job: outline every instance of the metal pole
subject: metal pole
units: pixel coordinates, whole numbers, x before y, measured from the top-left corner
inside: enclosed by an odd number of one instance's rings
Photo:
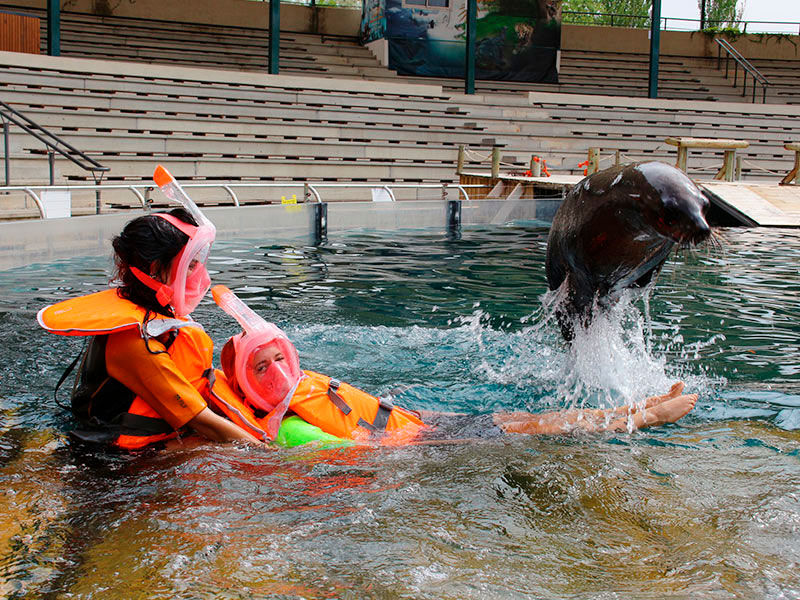
[[[269,57],[268,72],[271,74],[279,74],[279,57],[280,35],[280,0],[270,0],[269,5],[270,14],[269,23]]]
[[[53,56],[60,56],[60,0],[47,0],[47,41],[48,55]]]
[[[702,0],[701,2],[700,25],[700,29],[701,31],[705,29],[706,6],[706,1],[708,0]]]
[[[314,204],[315,240],[315,244],[318,245],[327,240],[327,207],[328,209],[327,203],[322,202]]]
[[[465,68],[465,94],[475,94],[475,64],[476,42],[477,20],[477,0],[467,0],[466,33],[466,42],[465,57],[466,61]]]
[[[10,168],[9,145],[9,123],[3,120],[4,153],[5,186],[10,186]]]
[[[49,168],[49,175],[50,185],[53,186],[54,184],[54,152],[49,150],[48,154]]]
[[[462,204],[461,200],[449,200],[447,206],[447,227],[448,233],[453,234],[457,233],[461,226],[461,218]]]
[[[648,98],[658,98],[658,70],[659,64],[660,42],[661,0],[653,0],[651,21],[650,52]]]

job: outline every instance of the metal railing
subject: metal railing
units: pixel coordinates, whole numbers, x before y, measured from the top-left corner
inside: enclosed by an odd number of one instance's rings
[[[768,80],[725,39],[715,38],[718,48],[718,55],[717,68],[721,69],[722,53],[723,49],[726,53],[725,60],[725,77],[728,78],[730,58],[734,59],[734,80],[733,85],[736,89],[738,82],[738,74],[739,66],[741,66],[743,71],[743,87],[742,96],[745,97],[747,90],[747,77],[749,74],[753,81],[752,86],[752,102],[755,103],[756,91],[756,84],[760,84],[762,88],[762,103],[766,103],[766,97],[767,87],[770,85]]]
[[[281,0],[281,4],[294,4],[324,8],[337,8],[362,9],[362,0]],[[270,0],[253,0],[256,1],[268,2]]]
[[[600,13],[588,11],[572,11],[562,10],[562,23],[596,25],[616,27],[630,27],[645,28],[650,26],[650,15],[635,15],[619,13]]]
[[[54,154],[58,153],[86,171],[91,172],[95,183],[99,184],[105,173],[111,169],[102,165],[87,155],[4,102],[0,100],[0,120],[2,120],[4,144],[4,156],[5,186],[10,184],[9,124],[14,124],[30,135],[36,138],[46,146],[48,154],[50,185],[54,183],[55,178],[54,167]]]
[[[650,16],[646,14],[642,15],[615,13],[602,13],[587,11],[571,11],[563,10],[562,15],[562,22],[569,24],[583,24],[618,27],[650,28]],[[718,27],[730,26],[731,20],[724,20],[716,21],[707,19],[703,20],[697,18],[669,17],[661,16],[661,30],[694,31]],[[733,27],[741,30],[741,33],[748,33],[748,25],[752,33],[786,33],[797,34],[800,30],[800,23],[793,21],[737,21]]]
[[[466,185],[446,183],[434,184],[370,183],[320,183],[294,182],[266,183],[262,182],[244,183],[182,183],[183,189],[218,188],[224,191],[230,199],[232,205],[238,207],[242,205],[236,192],[240,188],[301,188],[303,191],[301,203],[323,204],[325,202],[319,189],[376,188],[385,190],[391,201],[396,201],[394,189],[441,189],[441,200],[446,200],[449,189],[457,190],[464,199],[469,202],[470,198],[466,188],[484,188],[480,185]],[[14,192],[22,192],[35,202],[41,219],[47,219],[46,208],[39,192],[46,191],[95,191],[98,195],[101,190],[127,190],[135,196],[142,209],[149,211],[152,205],[149,193],[154,190],[153,184],[96,184],[90,185],[13,186],[0,187],[0,194]]]

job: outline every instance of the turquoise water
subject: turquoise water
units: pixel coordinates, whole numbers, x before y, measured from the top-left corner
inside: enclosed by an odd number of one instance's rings
[[[51,398],[55,381],[80,348],[80,340],[47,335],[35,325],[35,311],[56,300],[104,288],[110,275],[107,258],[83,258],[0,272],[0,354],[8,365],[0,381],[0,503],[0,591],[5,597],[142,598],[791,598],[800,597],[800,496],[799,276],[800,237],[787,230],[722,230],[723,243],[672,256],[649,299],[623,302],[568,349],[544,307],[546,223],[516,223],[503,226],[465,228],[457,240],[436,229],[339,235],[320,247],[247,241],[217,244],[210,266],[214,281],[231,287],[265,318],[277,321],[297,344],[303,367],[322,371],[413,408],[482,413],[503,410],[544,410],[635,401],[680,379],[701,396],[696,410],[677,424],[631,434],[529,438],[522,435],[462,445],[385,449],[263,451],[227,446],[211,446],[131,457],[75,452],[65,440],[70,421]],[[208,300],[194,314],[219,344],[235,330],[235,324]]]

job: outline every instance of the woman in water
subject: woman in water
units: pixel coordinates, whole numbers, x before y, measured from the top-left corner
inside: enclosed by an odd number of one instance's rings
[[[624,431],[675,422],[694,408],[698,395],[683,395],[683,382],[675,383],[666,395],[649,398],[636,407],[621,406],[609,409],[579,409],[535,414],[524,412],[471,415],[409,411],[327,376],[300,369],[297,350],[282,331],[273,324],[265,322],[224,286],[216,286],[213,291],[215,301],[240,322],[245,331],[228,340],[222,350],[221,361],[226,384],[224,393],[218,393],[216,408],[259,436],[273,439],[284,416],[291,412],[327,433],[345,439],[379,439],[381,443],[398,444],[462,438],[486,438],[512,433],[537,435],[579,432]]]
[[[190,430],[216,442],[238,441],[259,442],[249,432],[210,410],[205,400],[213,350],[211,338],[189,316],[211,286],[205,263],[216,233],[214,227],[165,170],[160,166],[153,177],[166,195],[184,204],[185,208],[142,216],[132,220],[112,242],[118,287],[71,299],[42,309],[37,316],[40,325],[55,334],[89,336],[88,348],[82,354],[72,397],[72,410],[82,423],[82,428],[71,433],[75,438],[131,450],[163,443]]]

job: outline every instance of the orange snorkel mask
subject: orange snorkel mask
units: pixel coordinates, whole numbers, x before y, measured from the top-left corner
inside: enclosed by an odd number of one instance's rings
[[[218,285],[211,290],[214,300],[222,309],[237,320],[244,331],[233,338],[236,355],[234,369],[238,383],[245,395],[246,402],[255,408],[268,412],[267,433],[271,440],[275,438],[282,419],[288,408],[292,395],[303,375],[300,369],[298,354],[294,346],[282,330],[272,323],[267,322],[248,307],[226,286]]]
[[[163,283],[134,267],[130,270],[141,282],[155,291],[157,300],[162,306],[171,305],[178,317],[188,316],[197,306],[208,291],[211,283],[206,264],[216,233],[215,227],[188,196],[174,178],[162,165],[156,168],[153,179],[167,197],[184,206],[197,222],[199,226],[194,226],[166,213],[154,213],[159,217],[165,219],[189,237],[189,241],[173,260],[168,283]]]

